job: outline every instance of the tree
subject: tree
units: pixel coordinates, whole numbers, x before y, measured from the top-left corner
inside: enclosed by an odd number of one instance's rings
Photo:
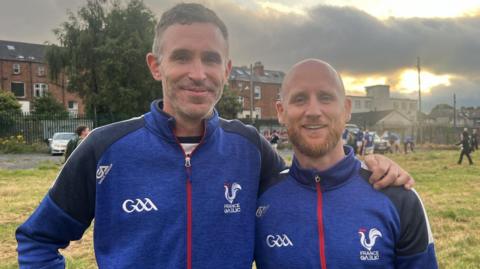
[[[20,113],[21,111],[21,106],[13,94],[13,93],[5,91],[1,89],[0,90],[0,112],[2,113],[9,114],[13,114]]]
[[[146,112],[151,101],[160,96],[161,90],[159,83],[153,80],[145,63],[145,55],[151,49],[156,22],[153,13],[147,9],[141,0],[131,0],[124,6],[121,1],[108,2],[104,0],[87,0],[86,5],[80,8],[76,14],[69,12],[69,19],[62,24],[60,28],[54,31],[60,43],[61,49],[50,46],[47,61],[55,68],[52,73],[64,71],[69,80],[68,89],[79,94],[84,100],[86,104],[86,110],[96,116],[96,113],[121,114],[127,117]]]
[[[68,113],[63,105],[54,98],[50,93],[46,93],[44,96],[35,98],[32,103],[33,103],[33,110],[35,115],[40,116],[46,116],[51,117],[53,114],[56,118],[57,117],[63,118],[68,117]]]
[[[241,112],[243,108],[243,106],[241,102],[239,102],[238,95],[231,91],[227,85],[225,85],[224,88],[223,94],[219,102],[217,103],[216,108],[219,113],[220,116],[227,119],[233,119],[237,118],[237,114]]]
[[[21,113],[21,106],[13,94],[14,93],[3,91],[5,90],[0,89],[0,135],[8,134],[9,130],[15,124],[14,116]]]

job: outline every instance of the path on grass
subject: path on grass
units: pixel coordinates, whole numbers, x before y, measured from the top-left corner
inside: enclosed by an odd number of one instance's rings
[[[63,156],[52,156],[48,154],[43,154],[39,153],[33,154],[0,154],[0,169],[18,170],[25,169],[31,169],[37,167],[39,164],[47,161],[57,163],[61,163],[63,159]]]

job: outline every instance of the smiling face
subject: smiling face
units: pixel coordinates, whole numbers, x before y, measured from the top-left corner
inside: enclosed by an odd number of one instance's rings
[[[311,158],[317,158],[322,157],[334,150],[343,152],[342,146],[339,142],[346,122],[349,120],[351,109],[351,101],[345,98],[343,86],[339,77],[335,70],[327,64],[318,60],[306,60],[297,64],[289,71],[282,85],[282,100],[277,103],[277,111],[279,122],[285,125],[291,142],[296,150],[296,154],[302,154]]]
[[[193,23],[191,24],[175,24],[168,27],[162,35],[160,57],[150,54],[146,57],[154,79],[162,81],[164,97],[164,111],[179,119],[186,121],[199,121],[209,116],[222,94],[224,85],[231,69],[231,63],[228,59],[228,45],[221,32],[213,23]]]

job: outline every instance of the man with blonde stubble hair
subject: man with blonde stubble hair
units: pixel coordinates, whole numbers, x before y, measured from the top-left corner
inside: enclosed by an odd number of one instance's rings
[[[347,98],[340,76],[329,64],[317,59],[308,59],[298,63],[287,73],[281,88],[282,99],[277,103],[278,121],[286,127],[294,149],[294,156],[290,170],[261,183],[257,213],[255,258],[259,269],[303,268],[340,269],[360,268],[405,269],[437,269],[433,240],[425,210],[417,193],[396,186],[377,191],[368,182],[369,172],[355,156],[352,147],[341,144],[341,134],[351,115],[351,100]]]

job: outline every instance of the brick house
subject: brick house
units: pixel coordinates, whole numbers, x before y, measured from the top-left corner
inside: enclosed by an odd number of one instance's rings
[[[285,75],[282,71],[266,70],[261,62],[256,62],[253,66],[253,76],[249,67],[233,67],[229,79],[229,88],[238,95],[239,100],[243,105],[243,111],[237,116],[240,118],[250,118],[250,108],[252,92],[251,81],[253,85],[253,117],[259,119],[270,120],[277,119],[275,103],[279,98],[279,92],[282,81]]]
[[[46,45],[0,40],[0,89],[6,91],[12,92],[22,106],[22,112],[29,113],[32,109],[32,102],[35,97],[40,97],[48,92],[63,105],[72,114],[84,114],[84,104],[81,98],[77,94],[66,91],[66,78],[61,74],[59,80],[64,82],[57,83],[50,81],[48,74],[48,66],[46,62],[45,55]]]

